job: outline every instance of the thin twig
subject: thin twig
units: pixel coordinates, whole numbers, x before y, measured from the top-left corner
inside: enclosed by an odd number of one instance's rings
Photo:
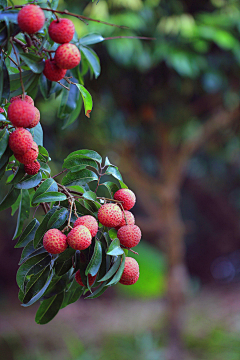
[[[54,178],[55,178],[63,173],[67,171],[67,169],[64,169],[64,170],[57,174],[51,177]],[[57,184],[59,185],[61,184]],[[62,186],[60,186],[60,187],[61,187]]]
[[[18,64],[14,61],[16,60],[14,60],[9,56],[11,55],[7,55],[2,48],[2,51],[6,57],[8,57],[14,64],[14,65],[18,67]]]
[[[126,249],[132,252],[137,255],[140,255],[138,253],[130,248],[127,247],[121,244],[121,247]]]

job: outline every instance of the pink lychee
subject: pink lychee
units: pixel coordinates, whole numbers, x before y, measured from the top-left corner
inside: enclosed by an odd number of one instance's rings
[[[43,11],[39,6],[30,4],[25,6],[19,11],[18,16],[18,24],[21,30],[29,34],[33,34],[39,31],[43,26],[45,22],[45,16]]]
[[[69,43],[72,39],[74,35],[75,29],[73,22],[71,20],[64,18],[59,18],[61,19],[52,21],[48,29],[49,35],[52,40],[57,43],[61,44],[65,43]]]
[[[22,128],[17,128],[15,131],[10,134],[9,139],[9,145],[14,154],[18,154],[22,155],[28,151],[29,150],[30,150],[33,144],[33,139],[31,133],[27,130],[21,127]]]
[[[136,260],[130,257],[126,257],[125,262],[124,269],[123,273],[119,282],[122,284],[126,285],[130,285],[135,284],[139,277],[139,266]]]
[[[45,233],[45,234],[43,238],[43,245],[46,250],[47,251],[51,254],[57,254],[61,253],[67,248],[67,244],[66,235],[65,235],[59,230],[54,228],[49,230]]]
[[[35,110],[34,106],[25,101],[23,101],[19,99],[20,100],[16,100],[11,103],[8,109],[8,117],[9,119],[15,127],[23,127],[28,128],[31,123],[34,119],[35,115]]]
[[[135,205],[136,199],[135,195],[131,190],[127,189],[119,189],[114,195],[114,199],[122,202],[122,207],[123,205],[124,210],[129,210]]]
[[[40,168],[40,163],[38,161],[34,161],[34,162],[27,164],[24,165],[24,169],[27,174],[29,175],[33,175],[37,174]]]
[[[125,215],[125,218],[124,215],[123,213],[123,218],[120,224],[116,227],[114,228],[117,230],[121,227],[125,225],[134,225],[135,223],[135,219],[133,214],[129,211],[124,211]],[[125,220],[125,219],[126,216],[127,222],[127,224]]]
[[[85,215],[85,216],[80,217],[75,221],[74,226],[75,227],[79,225],[83,225],[87,227],[89,230],[92,236],[92,237],[96,236],[98,229],[98,225],[97,221],[93,216],[89,215]]]
[[[107,204],[102,205],[100,209],[98,211],[98,219],[102,225],[103,225],[107,227],[115,227],[119,225],[123,218],[123,213],[119,206],[115,204],[111,203],[107,203]]]
[[[140,228],[136,225],[124,225],[118,230],[117,235],[117,236],[119,240],[122,245],[128,248],[131,248],[135,246],[140,242],[141,238],[141,232]]]
[[[67,236],[67,241],[69,246],[76,250],[83,250],[87,248],[91,245],[92,237],[92,236],[89,230],[86,226],[80,225],[78,225],[71,230]]]
[[[66,69],[61,69],[56,65],[56,61],[55,60],[47,59],[45,62],[45,66],[43,72],[43,73],[48,80],[58,82],[56,81],[60,81],[65,75],[67,71]]]
[[[80,51],[78,49],[74,44],[68,43],[66,43],[59,46],[56,51],[54,59],[55,59],[56,63],[57,66],[62,69],[71,69],[75,67],[80,63],[81,57]]]

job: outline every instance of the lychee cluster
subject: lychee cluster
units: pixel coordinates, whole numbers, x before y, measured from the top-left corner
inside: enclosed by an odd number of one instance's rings
[[[26,95],[25,96],[19,95],[11,98],[9,107],[8,108],[8,117],[15,129],[9,136],[9,145],[14,154],[15,158],[24,165],[25,172],[30,175],[37,174],[40,168],[40,163],[36,160],[39,152],[37,144],[33,140],[31,133],[27,129],[35,127],[39,123],[40,119],[40,113],[38,109],[34,106],[34,101],[30,96]]]

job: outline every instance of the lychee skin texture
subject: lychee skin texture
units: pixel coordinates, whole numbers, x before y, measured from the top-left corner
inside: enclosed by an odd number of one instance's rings
[[[70,20],[65,18],[61,18],[58,22],[57,20],[52,21],[48,29],[49,35],[51,39],[55,42],[59,44],[69,43],[72,39],[74,35],[75,29],[73,22]]]
[[[135,225],[124,225],[118,230],[117,235],[118,238],[121,244],[122,245],[128,248],[131,248],[135,246],[140,242],[141,238],[141,231],[139,227]]]
[[[117,230],[121,227],[125,225],[134,225],[135,223],[135,218],[133,214],[129,211],[124,211],[125,213],[125,218],[124,215],[123,214],[123,218],[120,224],[116,227],[114,228]],[[125,220],[125,219],[126,216],[127,222],[127,224]]]
[[[75,275],[75,278],[78,283],[80,286],[84,286],[84,285],[81,278],[80,274],[80,270],[78,270]],[[90,286],[92,286],[94,283],[97,276],[97,274],[94,276],[93,276],[89,274],[88,275],[88,281]]]
[[[60,69],[56,64],[55,60],[53,59],[54,60],[47,59],[45,62],[45,66],[43,72],[43,73],[48,80],[58,82],[56,81],[60,81],[65,75],[67,71],[66,69]]]
[[[38,161],[34,161],[34,162],[24,165],[24,171],[29,175],[36,175],[38,172],[40,168],[40,163]]]
[[[90,232],[88,228],[87,227],[82,225],[78,225],[71,230],[67,236],[67,241],[69,246],[76,250],[83,250],[87,248],[91,245],[92,237]]]
[[[114,227],[118,226],[121,222],[123,218],[123,213],[119,206],[115,204],[109,203],[102,205],[100,209],[98,211],[98,219],[102,225],[103,225],[107,227]]]
[[[136,260],[135,259],[130,257],[126,257],[125,262],[124,270],[120,280],[119,282],[122,284],[126,285],[130,285],[135,284],[139,277],[139,266]]]
[[[131,190],[127,189],[119,189],[114,195],[114,199],[122,202],[122,207],[123,205],[124,210],[128,210],[132,209],[132,208],[135,204],[136,200],[136,196],[135,195]]]
[[[39,152],[38,146],[34,141],[30,150],[29,150],[25,153],[21,155],[22,154],[14,154],[15,158],[21,163],[26,165],[27,164],[34,162],[37,159]]]
[[[58,254],[63,252],[67,248],[67,244],[66,235],[63,234],[60,230],[56,229],[49,229],[45,234],[43,238],[43,245],[46,250],[47,251],[51,254]]]
[[[30,96],[26,95],[25,96],[24,100],[22,99],[22,95],[18,95],[18,96],[13,97],[10,99],[10,103],[15,102],[13,101],[20,100],[25,101],[30,104],[34,106],[34,102],[32,98]]]
[[[87,227],[89,230],[92,236],[92,237],[96,236],[96,235],[98,231],[98,225],[97,221],[93,216],[89,215],[84,215],[86,216],[79,217],[75,222],[73,227],[75,227],[79,225],[83,225]]]
[[[70,43],[66,43],[59,46],[56,51],[54,59],[55,59],[56,63],[57,66],[62,69],[71,69],[75,67],[80,63],[81,57],[80,51],[78,49],[75,45]]]
[[[28,128],[32,128],[36,126],[39,122],[40,120],[40,114],[39,110],[35,107],[34,106],[35,111],[35,115],[34,119],[30,124],[28,127]]]
[[[34,106],[25,101],[19,100],[14,100],[10,105],[8,109],[8,117],[9,119],[15,127],[23,127],[28,128],[31,123],[34,119],[35,115],[35,111]]]
[[[9,139],[9,145],[14,154],[18,154],[22,155],[31,149],[31,148],[33,144],[33,139],[31,133],[27,130],[21,127],[22,128],[17,128],[14,132],[10,134]]]
[[[29,34],[33,34],[39,31],[43,26],[45,22],[45,16],[43,11],[39,6],[33,5],[26,5],[19,11],[18,16],[18,24],[21,30]]]

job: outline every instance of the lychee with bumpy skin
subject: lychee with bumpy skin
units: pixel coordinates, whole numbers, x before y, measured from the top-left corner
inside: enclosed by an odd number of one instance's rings
[[[102,205],[100,209],[98,211],[98,219],[102,225],[106,226],[107,227],[114,227],[118,226],[121,222],[123,218],[123,213],[119,206],[115,204],[111,203],[107,203],[107,204]]]
[[[19,99],[20,100],[16,100],[11,103],[8,109],[8,117],[9,119],[15,127],[23,127],[28,128],[31,123],[34,119],[35,115],[35,111],[34,106],[25,101],[23,101]]]
[[[66,43],[59,46],[56,51],[54,59],[55,59],[56,63],[57,66],[62,69],[71,69],[75,67],[80,63],[81,57],[80,51],[78,49],[75,45],[70,43]]]
[[[33,139],[31,133],[27,130],[21,127],[22,128],[17,128],[15,131],[10,134],[9,139],[9,145],[14,154],[19,154],[21,155],[25,153],[29,150],[30,150],[33,144]]]
[[[67,236],[67,241],[69,246],[76,250],[83,250],[87,248],[91,245],[92,237],[92,236],[89,230],[86,226],[80,225],[78,225],[71,230]]]
[[[29,34],[33,34],[39,31],[43,26],[45,22],[45,16],[43,11],[39,6],[33,5],[30,4],[25,6],[19,11],[17,21],[18,19],[18,24],[21,30]]]
[[[21,163],[26,165],[27,164],[34,162],[37,158],[39,153],[38,145],[34,142],[33,143],[31,149],[28,150],[28,151],[21,155],[22,154],[14,154],[15,158]]]
[[[77,225],[82,225],[86,226],[89,230],[92,236],[92,237],[96,236],[98,229],[98,225],[97,221],[93,216],[89,215],[84,215],[86,216],[79,217],[74,223],[74,227],[79,226]]]
[[[124,225],[118,230],[117,235],[118,238],[121,244],[122,245],[128,248],[131,248],[135,246],[140,242],[141,238],[141,232],[140,228],[136,225]]]
[[[36,175],[38,172],[40,168],[40,163],[38,161],[34,161],[34,162],[27,164],[24,165],[24,171],[29,175]]]
[[[116,227],[114,228],[117,230],[121,227],[125,225],[134,225],[135,223],[135,218],[133,214],[129,211],[124,211],[123,216],[123,218],[120,224]],[[126,216],[126,221],[125,219]],[[126,222],[127,219],[127,224]],[[124,215],[125,213],[125,217]]]
[[[34,106],[35,112],[35,116],[33,120],[28,127],[28,128],[32,128],[34,127],[39,123],[40,119],[40,114],[39,110],[35,107]]]
[[[122,207],[123,205],[124,210],[129,210],[135,205],[136,199],[135,195],[131,190],[127,189],[119,189],[114,195],[114,199],[122,202]]]
[[[45,66],[43,72],[43,73],[48,80],[58,82],[56,81],[60,81],[65,75],[67,71],[66,69],[61,69],[56,65],[56,61],[55,60],[47,59],[45,62]]]
[[[34,106],[34,102],[32,98],[30,96],[26,95],[25,96],[24,100],[23,98],[22,100],[22,95],[18,95],[18,96],[13,97],[10,99],[10,103],[15,102],[13,101],[20,100],[25,101],[30,104]]]
[[[130,285],[135,284],[139,277],[139,266],[137,262],[134,258],[128,257],[126,257],[125,261],[124,270],[119,282],[122,284],[126,285]]]
[[[61,19],[52,21],[48,29],[49,35],[51,39],[55,42],[60,44],[69,43],[72,39],[74,35],[75,29],[73,22],[71,20],[64,18],[59,18]]]
[[[58,254],[63,252],[67,247],[67,242],[66,238],[68,238],[59,230],[54,228],[49,230],[45,233],[45,234],[43,238],[43,245],[46,250],[47,251],[51,254]]]
[[[78,270],[75,275],[75,278],[78,283],[80,286],[84,286],[84,285],[81,278],[80,271],[81,270]],[[94,276],[93,276],[89,274],[88,275],[88,281],[90,286],[92,286],[94,283],[97,276],[97,274]]]

